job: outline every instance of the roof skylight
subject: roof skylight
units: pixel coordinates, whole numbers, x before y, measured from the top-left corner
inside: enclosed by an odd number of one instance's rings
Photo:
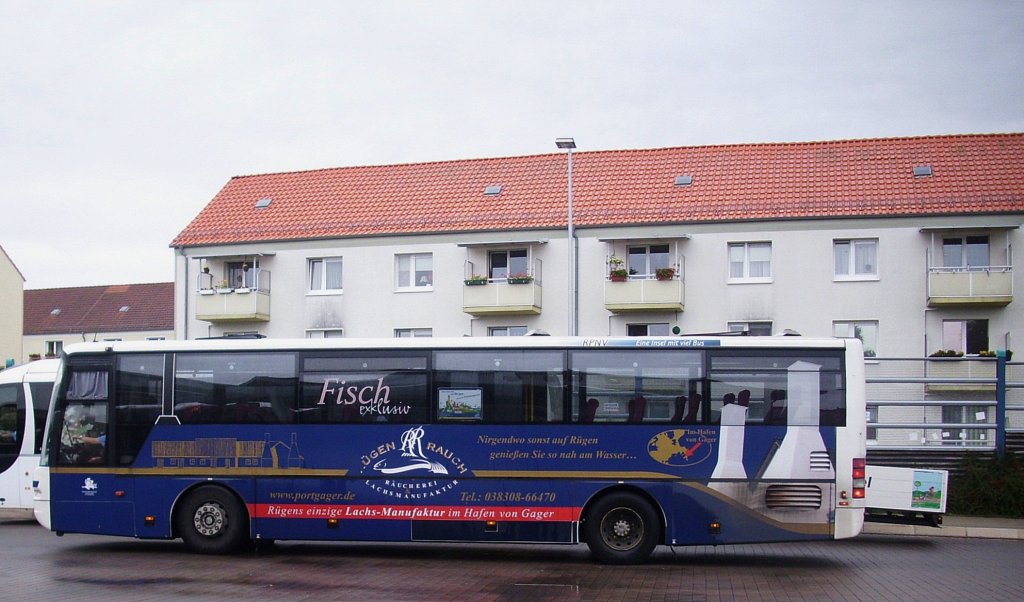
[[[918,165],[913,167],[913,175],[915,178],[928,177],[932,176],[932,165]]]
[[[272,201],[272,197],[266,197],[259,199],[256,203],[254,208],[258,209],[262,209],[268,207]]]
[[[127,313],[130,309],[130,306],[126,305],[124,306],[122,306],[119,310],[119,312],[123,313]]]
[[[61,308],[55,308],[51,310],[50,315],[55,316],[56,316],[60,315],[62,311]]]
[[[693,182],[693,175],[678,175],[675,179],[675,186],[690,186]]]
[[[486,187],[484,191],[484,195],[489,196],[496,196],[500,194],[502,190],[502,184],[493,184],[495,185],[490,185]]]

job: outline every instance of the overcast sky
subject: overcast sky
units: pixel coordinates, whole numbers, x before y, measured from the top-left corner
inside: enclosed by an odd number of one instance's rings
[[[455,1],[388,2],[298,1],[80,1],[0,0],[0,243],[24,276],[26,289],[173,281],[173,250],[167,246],[232,176],[331,167],[555,153],[555,137],[574,136],[578,151],[717,144],[1024,131],[1024,1],[735,2]]]

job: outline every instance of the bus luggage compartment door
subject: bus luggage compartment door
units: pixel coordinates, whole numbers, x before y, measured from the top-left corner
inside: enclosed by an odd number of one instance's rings
[[[51,475],[51,513],[53,530],[58,532],[102,534],[107,535],[135,536],[131,480],[121,475],[97,473],[65,473]]]

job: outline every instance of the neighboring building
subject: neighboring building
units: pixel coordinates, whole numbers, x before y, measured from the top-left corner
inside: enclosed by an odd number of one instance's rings
[[[26,360],[33,356],[52,357],[59,355],[64,346],[77,342],[110,340],[153,340],[174,338],[174,283],[156,283],[29,290],[25,291],[24,326],[24,351]]]
[[[1,245],[0,248],[0,370],[9,364],[20,363],[22,357],[23,309],[23,293],[25,279]]]

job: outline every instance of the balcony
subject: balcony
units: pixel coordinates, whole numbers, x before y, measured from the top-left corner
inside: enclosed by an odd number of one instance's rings
[[[966,306],[1005,306],[1012,302],[1013,298],[1012,266],[990,266],[986,267],[955,268],[933,267],[928,270],[928,306],[933,307]]]
[[[463,311],[474,316],[495,315],[535,315],[541,313],[542,303],[542,286],[534,279],[525,282],[515,283],[510,279],[495,279],[493,280],[484,280],[482,284],[464,284],[463,295]]]
[[[684,307],[684,284],[682,278],[676,277],[668,280],[648,279],[630,279],[623,281],[606,280],[604,289],[605,308],[614,313],[646,311],[682,311]]]
[[[256,270],[253,279],[253,286],[233,288],[213,286],[211,274],[199,274],[196,299],[196,319],[217,323],[226,322],[249,322],[258,321],[265,322],[270,320],[270,278],[271,274],[269,270]]]

